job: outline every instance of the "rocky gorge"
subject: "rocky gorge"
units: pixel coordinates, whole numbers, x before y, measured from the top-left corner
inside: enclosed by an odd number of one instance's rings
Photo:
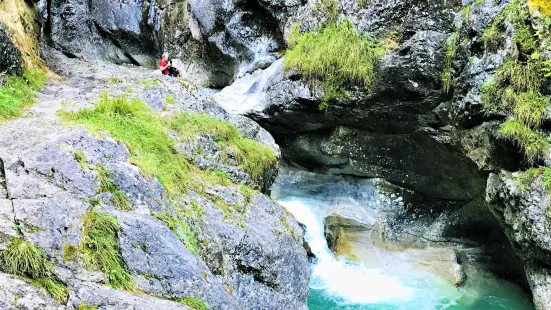
[[[313,254],[304,239],[310,228],[287,207],[285,197],[325,193],[336,201],[323,217],[323,234],[332,252],[368,266],[386,261],[381,268],[397,270],[404,265],[437,275],[458,288],[487,272],[531,292],[536,309],[551,309],[549,230],[551,175],[549,155],[549,125],[551,9],[546,1],[503,0],[449,1],[435,0],[393,1],[373,0],[221,1],[173,0],[116,2],[107,0],[41,0],[36,3],[4,0],[0,5],[0,88],[0,170],[0,277],[0,306],[9,309],[307,309]],[[162,52],[168,52],[185,76],[181,79],[166,78],[154,70]],[[26,92],[18,99],[18,75],[31,87],[36,77],[31,69],[48,75],[48,81],[36,87],[36,99]],[[427,305],[409,304],[409,309],[426,309]],[[13,110],[14,98],[26,102]]]

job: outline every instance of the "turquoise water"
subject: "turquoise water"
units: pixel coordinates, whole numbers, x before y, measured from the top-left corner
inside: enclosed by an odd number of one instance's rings
[[[470,274],[463,287],[457,288],[450,283],[426,272],[391,273],[376,266],[367,266],[335,258],[327,245],[323,232],[323,208],[327,204],[327,200],[291,196],[277,200],[306,227],[305,238],[317,259],[311,264],[312,272],[308,305],[310,310],[372,310],[392,310],[396,309],[413,310],[449,309],[456,310],[462,309],[477,310],[512,309],[534,309],[530,297],[518,287],[508,282],[496,278],[489,273],[481,272]]]

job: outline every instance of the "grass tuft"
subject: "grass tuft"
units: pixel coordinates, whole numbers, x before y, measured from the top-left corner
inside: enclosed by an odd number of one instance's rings
[[[165,223],[170,230],[176,235],[185,246],[188,251],[193,254],[197,255],[199,252],[199,243],[197,238],[194,232],[190,228],[185,220],[186,216],[182,212],[178,212],[178,208],[175,207],[177,215],[174,216],[166,212],[164,213],[155,213],[153,214],[156,218]]]
[[[85,261],[88,265],[102,270],[106,275],[111,286],[117,288],[132,289],[132,277],[130,273],[126,268],[121,252],[121,248],[118,239],[119,225],[117,219],[106,214],[96,211],[92,211],[87,214],[84,220],[83,238],[81,247],[84,254]]]
[[[526,157],[529,162],[534,162],[539,159],[543,158],[549,154],[549,142],[539,133],[533,130],[529,127],[516,120],[510,119],[501,125],[499,131],[504,137],[510,139],[523,149]]]
[[[100,183],[100,188],[97,192],[108,192],[112,193],[113,197],[113,204],[116,208],[120,210],[127,211],[133,210],[133,207],[125,193],[117,188],[112,178],[112,171],[109,170],[102,165],[98,165],[96,168],[97,173],[97,177]]]
[[[384,54],[386,50],[383,44],[377,40],[360,35],[349,20],[344,20],[339,23],[332,22],[316,32],[310,32],[300,35],[296,32],[292,32],[288,42],[297,43],[286,52],[285,65],[286,70],[294,69],[300,72],[308,79],[322,81],[327,92],[322,103],[322,110],[328,102],[343,96],[348,85],[361,85],[368,88],[372,85],[374,78],[375,64]]]
[[[195,298],[190,297],[186,297],[179,300],[179,302],[190,307],[195,310],[208,310],[208,306],[203,300]]]
[[[34,280],[30,283],[35,286],[43,289],[59,303],[66,303],[69,293],[67,286],[61,282],[55,279],[49,278],[42,278],[40,279]]]
[[[39,90],[45,86],[47,78],[46,74],[40,70],[30,69],[25,72],[23,76],[6,76],[6,86],[0,86],[0,121],[9,119],[21,116],[23,109],[31,105],[35,102],[35,92]]]
[[[0,252],[0,263],[1,269],[5,272],[34,279],[38,279],[47,275],[52,266],[44,252],[38,246],[20,238],[15,238],[7,245],[6,249]]]

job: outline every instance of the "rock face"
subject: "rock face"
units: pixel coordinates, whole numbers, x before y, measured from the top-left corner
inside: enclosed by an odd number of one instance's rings
[[[21,62],[21,53],[13,43],[8,35],[4,27],[0,22],[0,72],[2,73],[13,74],[20,73],[22,69]]]
[[[534,296],[534,301],[537,309],[549,309],[551,305],[551,292],[549,288],[551,277],[548,267],[551,262],[551,250],[550,246],[551,230],[550,221],[548,215],[549,210],[550,194],[541,187],[541,175],[525,189],[518,175],[505,172],[490,175],[487,186],[487,200],[490,204],[491,210],[500,221],[513,247],[525,262],[525,268],[527,277]]]
[[[205,152],[203,161],[226,163],[217,168],[235,172],[233,185],[209,185],[208,180],[198,180],[206,188],[201,192],[189,191],[177,199],[170,198],[157,179],[146,175],[130,161],[131,153],[126,144],[107,135],[94,136],[82,128],[61,125],[55,113],[61,109],[76,110],[91,106],[102,92],[140,98],[164,115],[187,111],[200,112],[235,124],[246,136],[266,144],[278,154],[278,149],[270,135],[251,120],[229,115],[190,84],[185,88],[175,79],[165,78],[148,70],[119,65],[112,71],[113,64],[88,63],[66,57],[47,48],[44,52],[53,69],[67,77],[65,84],[53,82],[38,95],[38,103],[22,118],[0,124],[0,238],[0,245],[3,250],[14,237],[22,238],[40,247],[55,266],[54,276],[69,288],[69,297],[60,304],[43,294],[41,290],[6,275],[0,301],[6,309],[21,307],[32,309],[77,309],[82,304],[108,309],[189,309],[182,300],[189,298],[201,299],[213,309],[306,309],[310,273],[306,253],[303,247],[303,231],[294,218],[260,192],[242,190],[241,185],[269,188],[275,175],[272,170],[261,185],[254,183],[250,175],[235,163],[224,161],[219,154]],[[134,288],[145,294],[136,294],[107,287],[107,275],[87,265],[82,253],[66,258],[67,245],[79,246],[83,241],[83,220],[92,208],[116,218],[119,226],[117,237],[124,266],[132,275]],[[100,166],[108,171],[112,183],[126,198],[132,207],[130,211],[117,210],[114,193],[101,191]],[[215,144],[212,136],[204,135],[180,142],[180,148],[184,150],[200,144]],[[176,217],[176,204],[186,215],[185,224],[194,234],[189,235],[168,224],[181,219]],[[170,105],[165,103],[165,96],[176,98]],[[139,81],[157,81],[151,85]],[[12,298],[24,293],[26,298]],[[113,82],[113,73],[119,77]]]

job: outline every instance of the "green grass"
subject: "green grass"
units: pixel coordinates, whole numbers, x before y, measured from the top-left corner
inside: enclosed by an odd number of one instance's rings
[[[112,171],[108,170],[103,165],[99,165],[96,167],[97,177],[100,183],[100,188],[98,191],[99,193],[104,192],[108,192],[112,193],[113,197],[113,204],[116,208],[120,210],[127,211],[133,210],[133,206],[128,199],[125,193],[117,188],[112,178]]]
[[[85,303],[81,303],[79,306],[78,310],[97,310],[98,308],[98,306],[96,306],[86,305]]]
[[[501,125],[499,131],[500,134],[514,142],[523,149],[527,160],[532,163],[539,159],[543,158],[549,154],[549,142],[538,132],[516,120],[510,119]]]
[[[154,213],[153,215],[158,219],[165,223],[170,230],[176,235],[185,246],[188,251],[193,254],[199,254],[199,242],[194,232],[190,228],[187,223],[185,219],[187,216],[177,207],[175,207],[176,213],[175,215],[172,215],[167,212],[163,213]]]
[[[543,172],[543,168],[531,168],[524,172],[519,172],[519,173],[518,177],[513,179],[515,185],[519,190],[522,193],[529,191],[532,184],[537,177]]]
[[[31,105],[35,102],[35,92],[39,90],[45,86],[47,78],[46,74],[39,70],[31,69],[25,72],[22,76],[6,76],[6,86],[0,86],[0,121],[2,121],[21,116],[23,109]]]
[[[190,166],[183,156],[175,151],[175,142],[169,138],[166,132],[165,122],[155,115],[144,102],[136,99],[129,99],[125,97],[110,97],[104,94],[94,108],[81,110],[77,112],[62,114],[65,118],[76,123],[84,124],[88,128],[97,133],[104,130],[108,132],[115,138],[126,142],[130,147],[133,153],[132,162],[141,168],[142,172],[146,175],[156,176],[170,196],[186,191],[186,181],[190,176]]]
[[[444,47],[445,57],[445,63],[443,71],[441,75],[441,79],[443,87],[443,92],[448,93],[450,92],[455,82],[455,78],[453,70],[453,62],[457,53],[458,48],[461,40],[461,28],[468,23],[472,9],[472,4],[464,5],[459,14],[461,18],[459,23],[456,27],[455,32],[450,36],[446,42]],[[465,43],[462,45],[467,45],[464,37],[463,40]]]
[[[359,85],[369,88],[372,84],[374,79],[376,62],[385,54],[386,50],[383,44],[379,41],[359,34],[349,20],[344,20],[339,23],[332,22],[317,31],[300,34],[296,31],[290,33],[289,42],[297,43],[286,52],[285,63],[286,70],[298,70],[306,79],[322,81],[327,92],[320,108],[326,107],[329,102],[346,94],[346,88],[350,85]]]
[[[207,310],[209,309],[207,304],[202,300],[195,298],[190,297],[186,297],[179,300],[179,302],[190,307],[195,310]]]
[[[173,95],[169,95],[165,97],[165,103],[169,105],[175,104],[177,103],[177,99]]]
[[[151,88],[155,86],[160,86],[160,81],[157,79],[147,79],[140,81],[140,84],[144,86],[147,89]]]
[[[126,268],[125,263],[122,257],[120,244],[118,239],[119,225],[117,219],[106,214],[96,211],[90,211],[85,217],[83,225],[83,238],[81,246],[86,263],[90,266],[102,270],[106,275],[111,286],[116,288],[133,289],[131,273]]]
[[[542,135],[539,129],[543,120],[547,116],[551,98],[540,93],[551,69],[551,64],[540,50],[537,35],[531,25],[527,5],[519,0],[513,0],[484,32],[481,40],[488,44],[497,45],[500,34],[506,21],[513,24],[515,30],[514,34],[516,51],[513,56],[501,66],[495,70],[492,80],[485,83],[481,89],[481,99],[486,110],[492,112],[504,112],[509,115],[509,119],[500,127],[500,133],[523,149],[528,163],[533,163],[549,155],[549,142]]]
[[[50,263],[47,256],[40,247],[30,242],[20,238],[14,238],[0,254],[0,269],[4,272],[24,277],[30,279],[30,284],[43,289],[57,301],[61,303],[66,301],[68,294],[67,286],[50,275],[54,265]]]
[[[199,134],[208,134],[213,136],[217,142],[227,148],[231,148],[234,152],[237,160],[239,164],[256,182],[260,182],[266,171],[274,168],[277,163],[277,159],[273,150],[269,147],[253,140],[244,137],[234,125],[221,121],[215,119],[205,114],[192,113],[188,112],[177,115],[172,121],[171,128],[180,134],[184,140],[192,138]]]
[[[332,22],[336,21],[337,18],[339,13],[339,0],[317,0],[316,5],[314,9],[326,18],[328,22]]]
[[[529,20],[529,13],[523,1],[519,0],[512,0],[506,7],[493,21],[485,30],[482,35],[480,40],[488,47],[497,45],[500,35],[504,33],[504,25],[506,21],[510,22],[518,28],[525,25],[525,21]],[[518,33],[514,35],[517,42]],[[519,35],[526,35],[526,33]]]
[[[52,267],[46,255],[38,246],[20,238],[14,238],[0,254],[0,267],[4,272],[26,277],[32,279],[38,279],[47,276]]]
[[[31,284],[44,290],[58,302],[61,303],[65,303],[67,300],[69,294],[69,290],[66,285],[59,281],[55,279],[49,278],[40,278],[42,279],[32,280]]]

